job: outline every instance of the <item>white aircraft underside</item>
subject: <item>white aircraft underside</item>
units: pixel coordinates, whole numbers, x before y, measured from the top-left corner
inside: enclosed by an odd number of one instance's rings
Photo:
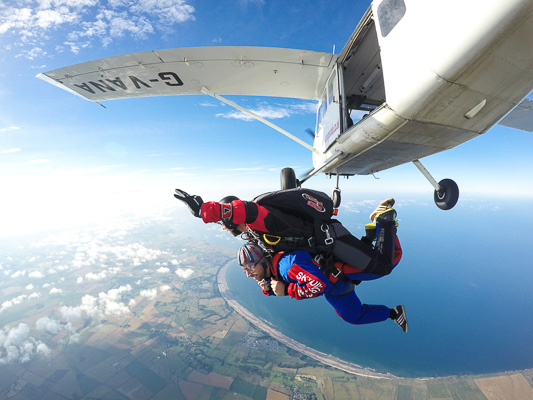
[[[321,172],[337,175],[369,174],[414,161],[438,192],[441,188],[419,163],[418,159],[452,148],[485,132],[497,124],[533,132],[533,101],[526,98],[533,88],[533,0],[450,0],[443,2],[420,0],[375,0],[361,20],[340,55],[293,49],[249,47],[211,47],[162,50],[117,56],[66,67],[38,75],[42,79],[84,98],[97,102],[108,100],[148,96],[205,94],[213,96],[253,115],[247,110],[226,99],[221,95],[257,95],[318,100],[317,124],[313,147],[259,117],[254,116],[312,150],[314,170],[308,176]],[[365,116],[352,124],[350,114],[353,110]]]

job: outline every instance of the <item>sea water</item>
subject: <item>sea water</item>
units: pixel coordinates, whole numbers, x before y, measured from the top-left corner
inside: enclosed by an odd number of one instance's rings
[[[341,320],[324,298],[309,299],[300,301],[286,297],[264,296],[254,279],[247,279],[238,266],[228,269],[227,280],[230,289],[238,301],[257,316],[268,321],[284,334],[310,347],[362,366],[404,377],[416,377],[488,373],[533,368],[533,299],[532,216],[522,216],[519,223],[516,218],[508,218],[519,208],[510,201],[484,206],[466,199],[453,210],[444,212],[428,205],[413,205],[398,208],[400,223],[398,233],[404,252],[403,260],[391,275],[372,282],[364,282],[355,289],[362,302],[369,304],[405,305],[410,331],[406,334],[390,320],[373,325],[353,326]],[[340,218],[355,234],[356,222]]]

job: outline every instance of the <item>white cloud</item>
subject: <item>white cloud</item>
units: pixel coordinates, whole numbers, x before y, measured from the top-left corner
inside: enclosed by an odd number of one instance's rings
[[[33,290],[34,287],[33,284],[29,284],[24,288],[27,290]]]
[[[169,273],[170,271],[171,270],[167,267],[161,267],[157,269],[156,272],[161,273]]]
[[[20,296],[13,298],[10,300],[4,301],[0,307],[0,313],[14,306],[15,305],[19,304],[23,301],[27,299],[29,297],[26,295],[20,295]]]
[[[107,276],[105,272],[103,271],[97,274],[91,272],[86,274],[85,275],[85,279],[90,280],[99,281],[105,279]]]
[[[11,126],[4,128],[0,128],[0,133],[16,130],[19,130],[20,128],[16,126]],[[16,149],[16,151],[20,151],[20,149]]]
[[[299,104],[278,105],[274,106],[265,104],[262,104],[255,108],[251,108],[250,111],[259,116],[266,119],[280,119],[287,118],[293,115],[312,114],[316,112],[316,103],[297,103]],[[218,117],[222,117],[228,119],[236,119],[246,121],[251,121],[255,120],[253,117],[240,111],[229,111],[231,112],[215,114]]]
[[[171,286],[167,285],[163,285],[159,287],[159,289],[161,292],[165,292],[171,290]]]
[[[78,343],[80,340],[80,334],[78,333],[72,333],[69,338],[70,342],[74,343]]]
[[[50,349],[40,341],[30,336],[30,327],[22,322],[15,327],[8,329],[0,329],[0,366],[14,362],[28,362],[37,353],[41,353],[44,355],[50,355]]]
[[[58,333],[61,329],[61,327],[59,323],[58,322],[47,317],[42,317],[36,321],[36,329],[46,331],[54,335]]]
[[[19,48],[25,45],[32,45],[31,50],[23,49],[20,54],[31,59],[47,55],[47,51],[33,45],[37,37],[42,44],[52,43],[52,35],[58,32],[66,32],[64,38],[54,38],[54,42],[61,42],[76,53],[82,49],[93,45],[95,40],[104,46],[117,39],[129,35],[138,39],[143,39],[157,31],[164,33],[171,31],[173,26],[184,22],[194,20],[195,9],[184,0],[110,0],[103,2],[96,0],[27,0],[24,5],[12,6],[0,4],[0,35],[10,35],[15,38],[11,48]],[[61,51],[61,45],[53,51]]]
[[[123,295],[131,291],[132,289],[130,285],[123,285],[118,288],[110,290],[106,292],[100,292],[97,297],[89,295],[84,295],[81,300],[81,304],[75,307],[68,306],[64,306],[59,309],[63,317],[69,320],[81,318],[84,312],[89,317],[97,317],[99,318],[112,315],[119,316],[130,312],[128,306],[121,302]]]
[[[24,276],[26,273],[26,271],[24,270],[22,270],[17,271],[11,275],[11,278],[16,278],[20,276]]]
[[[39,343],[36,347],[36,351],[39,353],[43,354],[45,356],[49,356],[51,352],[51,351],[47,345],[43,343]]]
[[[49,293],[52,294],[59,294],[63,293],[63,290],[58,288],[52,288]]]
[[[37,271],[33,271],[28,274],[28,277],[33,278],[43,278],[44,276],[41,272]]]
[[[4,343],[1,345],[6,346],[14,345],[18,346],[22,344],[26,339],[28,335],[30,330],[28,324],[21,323],[15,328],[13,328],[8,331]]]
[[[70,321],[71,320],[76,319],[80,319],[82,315],[82,311],[81,307],[62,306],[60,309],[60,312],[64,318]]]
[[[182,269],[183,268],[178,268],[175,273],[181,278],[186,279],[190,277],[194,272],[193,270],[188,268]]]
[[[148,13],[146,14],[157,16],[161,22],[170,25],[185,22],[194,18],[193,13],[194,15],[195,10],[192,6],[187,4],[185,0],[138,0],[136,4],[133,4],[130,8],[131,13]]]
[[[0,150],[0,154],[8,154],[18,152],[22,151],[21,150],[20,148],[11,148],[13,149],[9,149],[1,151]]]
[[[157,289],[155,288],[151,289],[143,290],[140,291],[140,296],[144,297],[150,300],[154,300],[157,296]]]

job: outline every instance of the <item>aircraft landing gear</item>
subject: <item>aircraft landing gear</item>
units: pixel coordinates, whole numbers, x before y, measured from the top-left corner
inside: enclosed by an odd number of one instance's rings
[[[459,189],[457,184],[453,180],[449,179],[442,179],[438,184],[441,190],[435,190],[434,195],[434,199],[435,203],[440,209],[444,210],[448,210],[454,207],[458,200],[459,196]]]
[[[434,196],[434,200],[437,207],[443,210],[449,210],[455,206],[458,200],[459,196],[459,189],[457,184],[453,180],[449,179],[444,179],[437,183],[434,179],[420,162],[419,160],[412,161],[415,165],[426,178],[432,185],[435,189]]]
[[[299,181],[296,177],[295,172],[292,168],[288,167],[281,169],[281,189],[283,190],[296,188],[300,186],[300,182]]]
[[[338,208],[340,206],[341,200],[341,191],[339,187],[339,176],[337,173],[336,178],[336,185],[334,189],[333,190],[332,196],[333,206],[334,208]]]

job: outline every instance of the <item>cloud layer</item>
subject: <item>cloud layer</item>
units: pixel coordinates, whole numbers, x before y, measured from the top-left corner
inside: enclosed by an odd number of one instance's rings
[[[144,39],[148,36],[157,32],[166,33],[171,31],[174,25],[194,19],[195,8],[183,0],[38,0],[0,3],[0,35],[9,36],[15,39],[12,46],[30,45],[34,47],[24,50],[25,57],[32,58],[46,55],[43,45],[54,35],[62,35],[58,40],[62,44],[56,51],[65,46],[75,53],[79,52],[82,48],[92,46],[95,41],[105,46],[116,39],[128,36],[138,39]]]
[[[49,355],[51,351],[48,346],[30,335],[30,326],[24,323],[20,323],[15,327],[8,329],[0,329],[0,365],[4,365],[13,362],[28,362],[37,354]]]

